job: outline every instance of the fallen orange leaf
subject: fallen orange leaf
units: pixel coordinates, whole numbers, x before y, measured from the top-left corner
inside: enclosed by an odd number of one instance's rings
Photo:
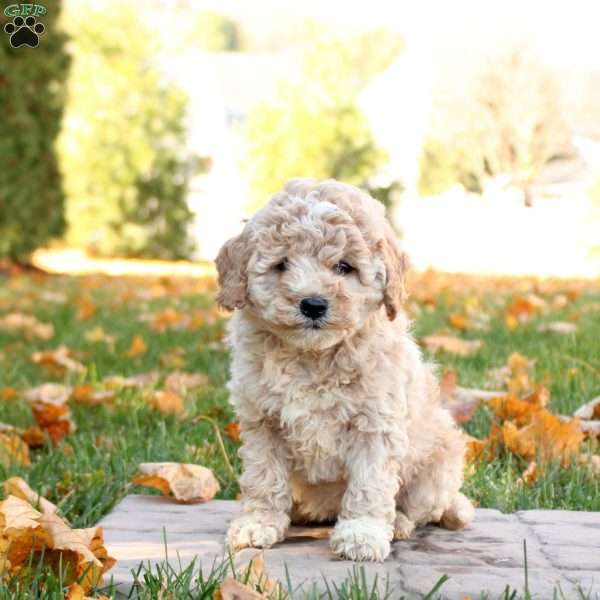
[[[564,321],[556,321],[548,323],[542,324],[538,327],[538,332],[549,332],[561,334],[569,334],[574,333],[578,330],[576,324],[570,322]]]
[[[40,339],[47,340],[54,336],[54,328],[52,324],[42,323],[33,316],[20,313],[10,313],[0,318],[0,329],[11,331],[23,331],[27,337],[36,337]]]
[[[145,353],[147,350],[147,346],[144,340],[141,336],[137,335],[132,339],[129,349],[126,351],[125,355],[130,358],[133,358]]]
[[[66,346],[62,345],[55,350],[49,351],[33,352],[31,359],[34,363],[48,367],[60,373],[69,372],[80,373],[86,370],[84,365],[70,357],[71,352]]]
[[[487,440],[482,440],[464,433],[466,441],[466,447],[465,462],[467,465],[472,464],[484,458],[484,452],[488,444]]]
[[[267,596],[264,596],[247,585],[231,577],[227,577],[223,581],[213,595],[213,600],[265,600]]]
[[[97,391],[92,384],[81,384],[73,387],[71,397],[76,403],[88,406],[96,406],[108,403],[113,400],[115,395],[113,391]]]
[[[108,556],[104,547],[101,528],[81,529],[73,529],[56,512],[56,506],[37,494],[20,478],[12,478],[4,483],[4,492],[9,495],[0,505],[0,574],[13,572],[26,566],[32,551],[43,551],[45,565],[63,573],[65,586],[77,582],[85,592],[100,583],[102,574],[114,564],[114,560]],[[33,507],[32,503],[38,504],[40,511]]]
[[[517,485],[521,485],[530,486],[537,480],[539,472],[537,464],[535,461],[531,461],[519,479],[516,480]]]
[[[600,395],[585,404],[581,406],[575,411],[574,416],[583,419],[589,420],[596,419],[600,419]]]
[[[184,409],[183,399],[178,395],[168,390],[158,390],[150,393],[147,399],[151,406],[163,414],[181,414]]]
[[[189,389],[203,386],[208,384],[208,376],[203,373],[191,373],[176,371],[169,374],[165,381],[165,388],[173,393],[181,395],[185,395]]]
[[[17,397],[17,391],[13,388],[8,386],[1,389],[0,396],[4,401],[9,401]]]
[[[0,465],[7,469],[14,465],[21,466],[29,466],[31,463],[28,446],[17,433],[3,432],[0,435]]]
[[[97,308],[90,297],[86,296],[81,296],[77,301],[78,310],[77,317],[80,320],[86,320],[90,318],[96,314]]]
[[[233,441],[237,443],[241,442],[240,433],[240,426],[238,422],[231,422],[224,426],[224,430],[227,436]]]
[[[31,489],[24,479],[20,477],[11,477],[3,482],[3,488],[6,496],[12,495],[25,501],[44,514],[52,514],[57,512],[58,507],[42,496]]]
[[[466,356],[475,352],[482,346],[483,342],[479,340],[468,340],[448,335],[431,335],[421,338],[421,342],[425,345],[425,347],[433,352],[443,351],[460,356]]]
[[[470,326],[469,318],[466,314],[462,313],[451,313],[448,317],[448,322],[452,327],[461,331],[466,331]]]
[[[532,460],[538,457],[542,463],[549,461],[559,461],[564,465],[568,464],[578,452],[584,437],[577,419],[565,423],[544,409],[531,415],[531,422],[520,430],[510,421],[505,422],[502,427],[502,436],[505,447],[512,452],[526,459]]]
[[[68,434],[75,431],[76,427],[74,423],[71,419],[71,415],[69,407],[67,403],[71,393],[71,388],[58,384],[47,383],[31,389],[26,392],[26,397],[31,403],[32,412],[40,429],[47,433],[55,444]]]
[[[534,402],[530,402],[525,400],[521,400],[513,395],[509,395],[488,400],[488,404],[493,410],[496,416],[502,420],[511,420],[520,426],[528,424],[534,414],[542,410],[543,406]]]
[[[219,483],[210,469],[199,465],[163,462],[165,463],[144,463],[139,465],[139,472],[132,480],[134,484],[158,489],[164,495],[171,495],[177,500],[183,502],[204,502],[212,499],[220,488]]]

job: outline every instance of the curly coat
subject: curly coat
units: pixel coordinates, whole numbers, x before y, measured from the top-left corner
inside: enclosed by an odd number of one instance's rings
[[[233,547],[267,547],[283,539],[290,522],[320,522],[337,520],[330,541],[334,554],[354,560],[384,560],[389,553],[391,540],[408,538],[415,526],[433,521],[453,530],[467,525],[473,517],[473,506],[461,492],[465,444],[449,413],[440,406],[436,380],[411,336],[402,306],[405,296],[404,283],[408,260],[385,217],[383,206],[359,189],[338,181],[293,180],[247,223],[241,234],[225,243],[216,259],[220,288],[218,302],[234,312],[229,324],[227,341],[232,351],[230,394],[241,425],[243,472],[241,479],[243,514],[230,525],[227,542]],[[324,315],[307,317],[299,306],[305,298],[318,298],[328,306]]]

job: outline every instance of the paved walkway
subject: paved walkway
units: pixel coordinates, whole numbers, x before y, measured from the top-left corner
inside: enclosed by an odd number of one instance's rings
[[[431,526],[418,530],[409,541],[395,543],[391,554],[384,564],[365,564],[367,575],[388,578],[395,597],[422,598],[445,573],[451,578],[440,588],[443,599],[462,600],[466,596],[479,600],[481,591],[488,591],[494,600],[509,586],[522,594],[525,588],[523,541],[526,539],[529,589],[534,599],[552,600],[554,588],[560,586],[566,598],[582,598],[576,591],[579,584],[586,592],[591,588],[600,598],[600,513],[534,510],[505,515],[496,510],[478,509],[474,523],[467,530],[452,532]],[[119,561],[111,572],[120,591],[128,594],[133,578],[130,571],[143,562],[161,562],[165,560],[164,529],[168,546],[168,556],[171,563],[186,565],[197,555],[208,571],[216,558],[222,557],[224,535],[228,523],[239,510],[239,503],[232,501],[212,501],[206,504],[182,505],[161,497],[134,495],[126,498],[99,523],[104,527],[107,550]],[[353,562],[332,560],[326,539],[316,539],[292,528],[290,539],[264,553],[268,574],[286,583],[285,566],[287,564],[293,586],[309,591],[314,583],[323,588],[323,576],[340,582],[353,567]],[[247,561],[256,551],[246,550],[240,553],[240,561]],[[326,535],[323,527],[315,533]]]

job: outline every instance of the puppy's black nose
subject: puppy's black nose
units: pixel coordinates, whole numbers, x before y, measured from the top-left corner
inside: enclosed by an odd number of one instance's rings
[[[305,316],[315,320],[323,316],[327,312],[328,306],[328,302],[324,298],[318,297],[311,297],[305,298],[300,302],[300,310]]]

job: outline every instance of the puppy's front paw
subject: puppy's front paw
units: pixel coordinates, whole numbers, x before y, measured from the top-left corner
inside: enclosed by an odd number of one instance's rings
[[[248,513],[237,518],[231,523],[227,533],[227,538],[226,543],[235,551],[246,547],[267,548],[284,539],[286,531],[289,525],[289,518],[286,514],[274,513],[260,513]]]
[[[370,517],[361,517],[353,519],[340,520],[336,525],[330,539],[330,545],[333,552],[341,558],[345,558],[356,561],[374,561],[383,562],[390,552],[390,544],[393,534],[393,528],[382,519]]]

